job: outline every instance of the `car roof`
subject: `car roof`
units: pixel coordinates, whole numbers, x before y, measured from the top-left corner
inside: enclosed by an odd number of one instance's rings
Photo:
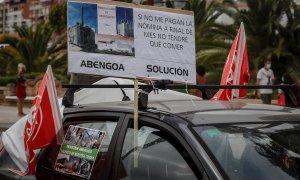
[[[300,122],[300,109],[291,108],[273,105],[253,104],[235,101],[221,101],[199,100],[194,100],[170,100],[158,101],[160,100],[153,101],[149,100],[148,109],[139,111],[139,114],[147,114],[149,115],[159,113],[168,114],[172,114],[180,117],[191,124],[195,125],[212,124],[237,123],[253,123],[262,122],[295,121]],[[98,111],[109,111],[133,113],[133,101],[121,101],[119,102],[109,102],[93,104],[77,105],[65,109],[65,114],[77,112]]]

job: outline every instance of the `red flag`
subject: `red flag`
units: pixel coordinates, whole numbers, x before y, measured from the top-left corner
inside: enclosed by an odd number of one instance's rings
[[[281,92],[280,94],[279,92],[277,105],[282,106],[286,106],[285,100],[285,96],[283,92]]]
[[[220,85],[247,85],[249,81],[250,76],[249,73],[248,58],[247,54],[246,37],[243,23],[241,23],[240,28],[236,37],[235,38],[224,66],[222,77]],[[246,97],[246,90],[244,89],[220,89],[214,96],[211,100],[226,100],[226,101],[230,100],[234,98],[241,98]]]
[[[36,96],[33,102],[27,121],[25,125],[24,134],[24,142],[27,159],[28,164],[28,168],[26,174],[35,174],[36,164],[37,160],[35,154],[33,150],[47,147],[53,141],[56,136],[56,134],[61,127],[61,119],[58,105],[57,96],[51,66],[48,66],[47,71],[43,78],[40,85]]]

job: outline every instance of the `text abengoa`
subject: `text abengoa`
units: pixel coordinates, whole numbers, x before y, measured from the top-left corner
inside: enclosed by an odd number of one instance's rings
[[[138,77],[142,78],[167,79],[173,80],[179,82],[195,83],[196,76],[195,67],[195,44],[194,17],[193,12],[152,7],[142,6],[138,6],[131,4],[114,2],[74,1],[68,1],[68,71],[71,73],[77,73],[134,78]]]

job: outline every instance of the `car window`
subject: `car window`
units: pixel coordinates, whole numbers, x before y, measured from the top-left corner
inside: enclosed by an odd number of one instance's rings
[[[276,123],[274,124],[247,124],[200,126],[194,128],[208,148],[212,155],[218,162],[230,179],[237,180],[241,179],[246,180],[262,180],[266,179],[279,180],[283,179],[288,180],[292,180],[299,179],[300,175],[300,124],[284,123]]]
[[[134,147],[134,131],[132,127],[128,128],[126,134],[124,143],[121,155],[121,163],[119,167],[119,178],[124,180],[135,179],[156,179],[154,180],[163,179],[170,179],[174,180],[179,179],[197,179],[197,178],[190,166],[193,166],[192,161],[187,153],[177,140],[172,136],[168,133],[162,130],[144,125],[140,125],[137,135],[137,145],[138,146]]]
[[[50,170],[57,173],[61,175],[66,175],[70,176],[87,178],[91,179],[96,178],[100,176],[101,172],[104,168],[108,149],[112,139],[117,123],[118,122],[112,121],[88,122],[84,122],[70,123],[65,124],[62,131],[63,137],[60,143],[54,143],[51,148],[48,148],[41,163],[42,171],[37,175],[39,178],[48,176],[50,173],[54,177],[56,176],[49,172],[45,174],[45,169]],[[78,148],[76,149],[70,150],[70,148]],[[69,149],[65,149],[67,145]]]

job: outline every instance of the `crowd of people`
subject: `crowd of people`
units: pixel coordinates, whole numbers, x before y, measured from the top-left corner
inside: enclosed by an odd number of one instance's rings
[[[282,78],[278,77],[278,84],[283,85],[295,85],[290,89],[285,89],[285,93],[282,89],[278,89],[278,93],[277,104],[278,105],[282,106],[295,107],[300,105],[300,96],[299,84],[297,78],[292,75],[291,72],[286,72],[280,77]],[[273,85],[275,81],[275,78],[273,70],[271,69],[271,65],[272,61],[269,59],[267,59],[264,64],[264,68],[263,66],[257,73],[257,79],[256,84],[259,85]],[[263,104],[271,104],[272,97],[273,93],[273,89],[258,89],[257,93],[258,97],[262,100]]]
[[[65,140],[67,144],[70,144],[84,147],[88,148],[97,149],[99,148],[105,134],[104,133],[104,132],[92,130],[93,129],[88,129],[80,128],[75,126],[71,126],[66,135],[66,136]]]
[[[288,89],[287,88],[285,92],[283,90],[279,89],[278,88],[278,92],[277,105],[284,106],[292,107],[299,106],[300,104],[300,84],[299,80],[288,72],[287,72],[282,75],[282,76],[278,82],[281,82],[280,84],[294,85],[292,89]],[[262,86],[274,85],[275,81],[275,76],[273,71],[271,67],[272,67],[272,63],[271,59],[266,59],[263,66],[257,71],[256,78],[256,85],[264,85]],[[274,97],[273,95],[274,93],[273,89],[257,89],[256,92],[255,96],[261,99],[263,104],[271,104]],[[197,74],[196,79],[197,84],[199,85],[203,85],[208,84],[207,78],[205,76],[205,69],[203,65],[198,65],[196,69]],[[195,95],[199,97],[203,96],[201,91],[200,90],[196,90]],[[286,96],[285,93],[289,93],[289,94],[293,94],[296,96]]]

